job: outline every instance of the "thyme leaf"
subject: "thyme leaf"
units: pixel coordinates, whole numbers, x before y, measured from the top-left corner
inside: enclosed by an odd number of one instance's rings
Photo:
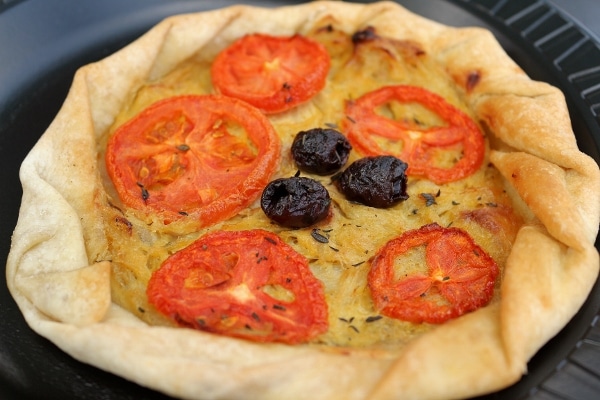
[[[316,228],[312,230],[311,235],[317,242],[324,243],[324,244],[329,242],[328,236],[322,235]]]
[[[425,202],[426,207],[429,207],[438,203],[436,202],[435,197],[435,196],[429,193],[421,193],[420,195],[424,200],[425,198],[426,204]]]

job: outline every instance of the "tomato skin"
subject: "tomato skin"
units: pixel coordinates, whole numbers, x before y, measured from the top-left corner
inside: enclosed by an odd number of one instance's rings
[[[168,258],[153,275],[149,282],[147,292],[149,300],[159,311],[183,325],[210,332],[261,342],[302,343],[314,338],[328,329],[327,305],[322,284],[312,275],[307,260],[271,232],[257,229],[246,231],[219,231],[205,235],[191,245]],[[279,299],[268,294],[267,288],[275,288],[284,294]]]
[[[204,227],[233,216],[257,198],[277,167],[280,155],[280,139],[266,117],[257,109],[239,100],[216,95],[195,96],[190,95],[168,98],[155,103],[118,128],[108,141],[105,159],[107,171],[121,200],[126,206],[149,213],[159,213],[166,223],[187,216],[195,217]],[[229,124],[241,127],[245,132],[246,138],[230,132]]]
[[[485,147],[484,138],[479,128],[469,116],[449,103],[440,96],[421,87],[405,85],[383,87],[362,96],[357,100],[348,102],[346,106],[347,120],[345,124],[346,133],[352,145],[365,156],[384,154],[394,155],[408,163],[408,175],[423,177],[439,184],[460,180],[474,173],[481,165],[484,159]],[[447,126],[420,128],[401,121],[397,121],[376,114],[374,109],[395,100],[404,103],[418,103],[437,114],[446,122]],[[432,150],[441,149],[461,143],[463,147],[463,156],[450,168],[435,167],[432,163]],[[393,154],[377,145],[372,136],[378,136],[402,142],[404,146],[400,154]]]
[[[221,94],[241,99],[268,113],[277,113],[285,111],[307,101],[324,88],[331,63],[327,50],[319,43],[297,34],[289,37],[279,37],[262,34],[250,34],[239,39],[219,54],[214,61],[211,68],[213,84]]]
[[[492,299],[496,278],[499,273],[498,265],[484,250],[480,248],[466,232],[456,228],[443,228],[436,224],[430,224],[415,230],[409,231],[390,241],[381,248],[373,259],[368,277],[368,283],[376,307],[386,316],[415,323],[427,323],[438,324],[475,310],[487,304]],[[425,261],[427,265],[428,274],[419,274],[415,273],[399,279],[395,277],[394,264],[396,259],[411,250],[420,246],[425,246]]]

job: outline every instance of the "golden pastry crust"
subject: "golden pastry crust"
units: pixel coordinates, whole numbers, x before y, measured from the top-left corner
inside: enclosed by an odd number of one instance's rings
[[[369,398],[409,398],[432,399],[468,397],[501,389],[517,381],[525,371],[528,359],[569,321],[585,300],[597,276],[599,263],[594,243],[600,217],[600,172],[596,163],[577,149],[562,93],[546,84],[532,81],[507,56],[489,32],[475,28],[459,29],[444,26],[419,17],[390,2],[362,5],[333,2],[314,2],[299,6],[265,9],[241,6],[168,18],[128,47],[101,61],[78,70],[61,112],[22,164],[21,178],[25,192],[7,266],[7,281],[11,292],[31,327],[74,357],[170,395],[185,398]],[[105,232],[109,194],[104,189],[98,147],[126,106],[146,83],[160,79],[194,56],[211,60],[221,48],[246,33],[258,31],[281,35],[310,32],[315,23],[331,15],[347,33],[372,24],[380,35],[419,44],[437,63],[460,90],[466,106],[485,129],[490,141],[490,161],[503,177],[510,198],[524,220],[506,260],[499,298],[492,304],[414,337],[404,346],[395,349],[259,344],[178,328],[148,325],[110,300],[111,282],[106,261],[112,258],[110,241]],[[89,293],[75,296],[84,286]]]

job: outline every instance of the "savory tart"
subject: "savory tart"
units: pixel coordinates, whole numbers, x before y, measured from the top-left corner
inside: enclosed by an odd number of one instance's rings
[[[532,80],[508,57],[490,33],[480,28],[453,28],[424,19],[389,1],[367,5],[320,1],[271,9],[239,6],[168,18],[126,48],[78,71],[61,111],[22,164],[23,201],[7,266],[8,287],[32,328],[78,359],[178,398],[463,398],[491,392],[515,383],[526,371],[527,362],[581,307],[598,275],[598,253],[594,246],[600,218],[600,172],[595,162],[578,150],[562,93],[550,85]]]

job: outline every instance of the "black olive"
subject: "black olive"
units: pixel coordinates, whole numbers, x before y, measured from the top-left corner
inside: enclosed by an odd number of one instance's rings
[[[309,226],[327,217],[331,203],[331,199],[327,190],[322,184],[315,180],[310,178],[294,176],[290,178],[283,178],[277,179],[269,183],[265,188],[262,194],[261,201],[261,207],[267,216],[272,220],[283,226],[294,228],[301,228]]]
[[[379,208],[387,208],[401,201],[408,199],[408,194],[406,193],[407,179],[405,172],[408,166],[404,161],[392,156],[377,156],[373,157],[366,157],[358,160],[353,163],[344,171],[333,178],[336,186],[349,200],[358,202],[368,206]]]
[[[345,136],[339,132],[333,129],[314,128],[314,129],[299,132],[294,139],[291,147],[292,155],[296,163],[301,170],[319,175],[326,175],[331,174],[337,171],[346,163],[352,147]]]

